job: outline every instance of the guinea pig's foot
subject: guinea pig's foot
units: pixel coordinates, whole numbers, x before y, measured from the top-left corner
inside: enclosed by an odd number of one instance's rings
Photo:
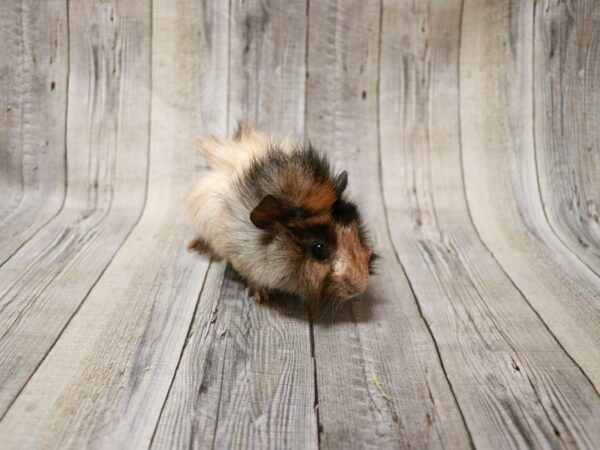
[[[202,238],[198,237],[195,238],[188,242],[187,247],[187,251],[191,252],[195,251],[201,254],[205,253],[208,249],[208,245],[207,244]]]
[[[269,294],[267,290],[255,287],[256,286],[248,285],[245,291],[248,298],[253,297],[254,297],[256,301],[260,303],[264,301],[268,301],[269,299]]]

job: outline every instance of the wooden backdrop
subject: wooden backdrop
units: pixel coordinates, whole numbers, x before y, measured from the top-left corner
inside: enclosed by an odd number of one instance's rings
[[[594,0],[292,0],[0,0],[0,440],[1,448],[447,448],[600,448],[600,2]],[[196,146],[203,133],[230,134],[242,118],[272,132],[306,134],[350,174],[350,190],[365,210],[381,260],[366,294],[338,313],[335,320],[315,321],[291,298],[264,306],[244,297],[243,285],[227,265],[184,252],[192,233],[182,205],[187,190],[205,166]]]

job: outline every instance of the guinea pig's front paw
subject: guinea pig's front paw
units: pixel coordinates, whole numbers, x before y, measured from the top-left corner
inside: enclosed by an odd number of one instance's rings
[[[269,299],[269,294],[267,290],[260,288],[258,288],[252,285],[247,285],[245,291],[248,298],[253,297],[254,297],[256,301],[260,303],[264,301],[268,301]]]
[[[208,249],[208,245],[207,244],[202,238],[198,237],[195,238],[188,242],[187,247],[187,251],[191,252],[195,251],[201,254],[205,253]]]

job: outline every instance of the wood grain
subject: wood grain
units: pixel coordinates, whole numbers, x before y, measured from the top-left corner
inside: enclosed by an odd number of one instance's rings
[[[356,1],[349,5],[331,1],[311,4],[309,19],[311,30],[309,45],[309,79],[307,97],[307,129],[312,139],[325,148],[340,166],[349,171],[349,189],[367,212],[367,221],[373,230],[376,251],[382,256],[366,294],[339,312],[338,319],[331,323],[317,323],[314,327],[314,341],[317,366],[319,419],[322,427],[321,444],[323,448],[417,448],[434,447],[469,448],[469,436],[441,365],[433,339],[420,313],[409,283],[393,251],[386,224],[379,178],[378,136],[378,120],[387,120],[378,113],[379,75],[380,9],[377,3]],[[387,41],[385,45],[398,46],[403,44]]]
[[[155,448],[317,448],[317,425],[314,407],[314,378],[307,313],[291,299],[279,299],[270,305],[257,304],[255,300],[245,298],[243,282],[228,269],[214,263],[207,279],[207,289],[203,292],[188,341],[153,442]],[[279,2],[233,1],[229,13],[231,28],[229,32],[229,135],[233,133],[238,120],[247,120],[279,134],[303,130],[304,108],[306,5],[301,1],[288,6]],[[228,17],[228,11],[223,7],[219,17]],[[224,48],[213,48],[224,58]]]
[[[483,240],[500,264],[559,342],[594,384],[596,392],[600,386],[600,369],[594,349],[600,348],[600,336],[597,331],[600,318],[600,279],[560,242],[548,225],[541,205],[536,175],[533,138],[532,57],[532,5],[524,4],[517,8],[509,1],[489,3],[484,7],[467,2],[465,6],[461,52],[461,115],[462,153],[467,197],[474,222]],[[487,92],[487,102],[481,102],[481,92]],[[496,17],[505,17],[506,21],[498,22]]]
[[[146,186],[149,110],[149,12],[141,4],[118,5],[108,2],[78,2],[69,7],[70,69],[67,150],[68,179],[67,194],[63,210],[0,268],[0,415],[4,412],[50,350],[66,325],[78,309],[138,219],[144,202]]]
[[[593,1],[578,1],[571,5],[551,2],[540,2],[535,9],[534,50],[535,151],[541,196],[548,221],[558,237],[590,267],[600,277],[600,222],[599,218],[600,198],[600,130],[598,126],[600,115],[600,19],[600,3]]]
[[[36,2],[32,1],[15,2],[10,0],[3,0],[0,4],[0,40],[2,47],[0,62],[0,189],[2,201],[0,205],[0,266],[60,210],[65,195],[65,147],[67,92],[68,48],[66,14],[67,6],[65,1]]]
[[[220,74],[202,67],[203,55],[208,53],[206,41],[218,43],[217,30],[199,40],[190,38],[199,30],[196,16],[190,16],[190,11],[201,12],[186,1],[173,11],[170,2],[153,2],[152,130],[148,201],[142,218],[61,338],[24,390],[0,426],[0,440],[10,446],[80,448],[86,446],[98,448],[148,448],[184,346],[206,271],[209,262],[186,252],[182,237],[191,233],[182,210],[182,201],[198,171],[193,161],[201,162],[195,144],[200,134],[194,134],[203,120],[201,106],[219,94],[225,84]],[[136,7],[136,19],[143,24],[149,24],[151,13],[146,4]],[[138,41],[150,44],[150,28],[145,26],[138,32],[147,34]],[[45,382],[50,379],[55,380],[50,389]],[[199,84],[194,82],[198,76],[204,81]],[[176,64],[181,70],[172,72]]]
[[[464,197],[460,156],[458,59],[460,44],[460,2],[424,3],[415,8],[387,1],[384,5],[383,42],[400,44],[383,46],[380,81],[382,174],[386,210],[393,242],[405,267],[424,316],[437,343],[443,364],[476,448],[539,447],[570,447],[591,448],[598,439],[600,401],[593,386],[560,346],[481,242],[470,220]]]
[[[600,448],[600,275],[598,87],[600,6],[594,1],[439,0],[413,1],[142,0],[0,1],[0,362],[0,448],[57,448]],[[260,304],[245,297],[243,283],[228,264],[185,252],[185,241],[193,235],[182,206],[191,183],[207,168],[196,146],[202,134],[231,135],[241,119],[279,135],[305,133],[349,174],[349,194],[358,200],[381,258],[366,293],[330,317],[314,318],[291,297]]]

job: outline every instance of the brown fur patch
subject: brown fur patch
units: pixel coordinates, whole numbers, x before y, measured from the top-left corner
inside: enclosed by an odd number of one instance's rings
[[[336,199],[335,191],[331,185],[324,184],[315,186],[308,192],[304,198],[299,199],[300,204],[307,209],[314,211],[322,211],[330,209]]]
[[[327,212],[323,212],[311,216],[304,220],[303,223],[307,225],[322,225],[320,224],[327,225],[332,224],[331,215]]]
[[[280,180],[280,186],[282,193],[294,201],[300,206],[312,212],[320,212],[330,210],[337,197],[333,184],[328,183],[316,183],[310,178],[305,176],[299,171],[297,167],[290,167],[283,175]]]
[[[271,227],[280,217],[284,212],[285,206],[283,202],[271,195],[266,195],[251,213],[250,218],[253,224],[260,229],[266,229]]]
[[[312,310],[318,312],[323,309],[324,301],[329,300],[329,297],[323,297],[323,283],[328,279],[332,269],[329,264],[321,264],[309,259],[305,259],[299,267],[299,272],[302,277],[302,282],[307,289],[306,298]]]
[[[338,251],[344,254],[349,264],[344,276],[344,280],[349,290],[359,293],[365,289],[369,276],[369,262],[372,251],[367,249],[361,244],[357,226],[354,224],[349,227],[338,227],[338,239],[340,243]]]

